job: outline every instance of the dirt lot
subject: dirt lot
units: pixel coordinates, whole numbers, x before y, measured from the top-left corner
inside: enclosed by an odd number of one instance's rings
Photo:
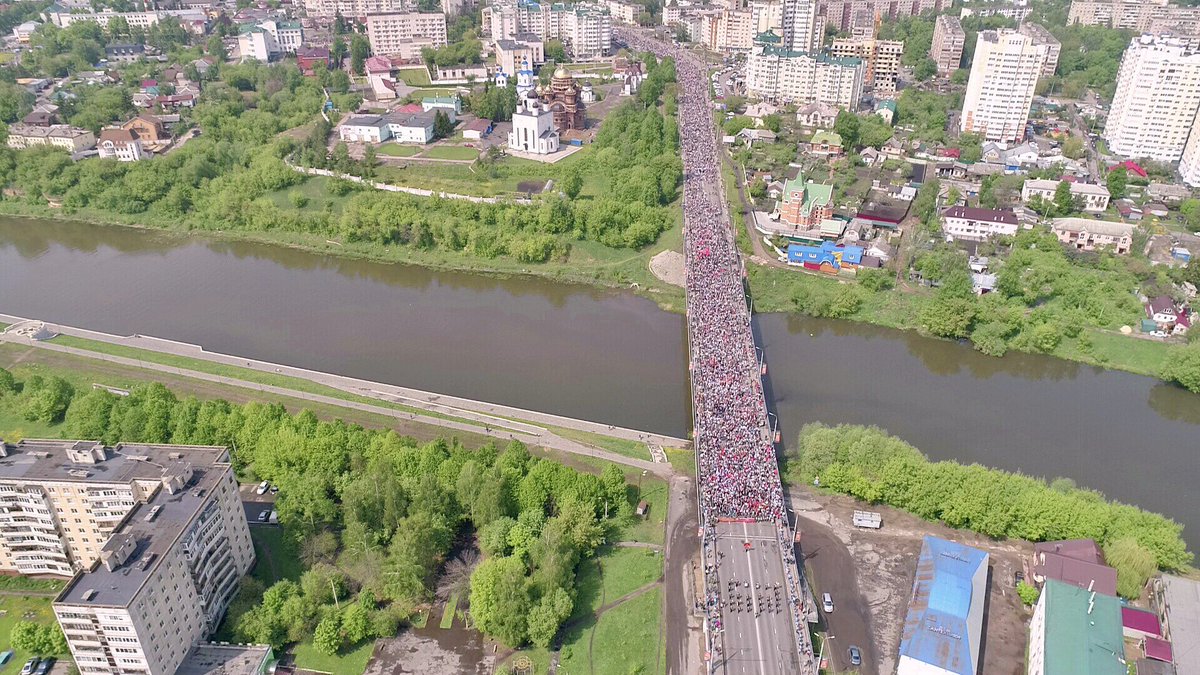
[[[981,671],[990,675],[1020,675],[1024,673],[1029,611],[1023,608],[1013,586],[1013,573],[1019,569],[1021,557],[1032,555],[1032,545],[1021,541],[993,541],[975,534],[924,521],[894,509],[866,505],[844,496],[816,495],[792,489],[791,502],[799,518],[802,533],[807,523],[813,535],[807,546],[802,535],[801,546],[818,583],[834,595],[837,608],[830,621],[835,637],[831,649],[835,665],[845,664],[840,655],[849,645],[848,639],[858,639],[855,615],[863,610],[857,604],[860,596],[869,610],[870,638],[858,644],[864,649],[865,665],[875,664],[875,668],[862,672],[894,673],[902,628],[923,536],[934,535],[982,549],[990,554],[990,583],[985,613]],[[854,509],[865,509],[882,513],[884,526],[879,531],[854,528],[851,522]],[[845,546],[853,560],[853,575],[839,577],[837,560],[844,558],[827,549],[830,535]],[[859,597],[848,586],[856,575]]]

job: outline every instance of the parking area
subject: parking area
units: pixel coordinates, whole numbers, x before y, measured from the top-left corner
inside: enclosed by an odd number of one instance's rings
[[[239,495],[249,525],[264,525],[275,524],[270,522],[270,514],[274,509],[277,494],[269,491],[262,494],[258,494],[259,483],[239,484]]]

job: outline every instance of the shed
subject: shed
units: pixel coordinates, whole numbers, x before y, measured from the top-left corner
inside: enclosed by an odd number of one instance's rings
[[[643,500],[638,503],[636,510],[636,514],[639,516],[644,517],[648,512],[649,505],[647,501]]]
[[[1161,637],[1162,633],[1159,619],[1153,612],[1131,607],[1122,607],[1121,611],[1123,632],[1124,636],[1132,638]]]
[[[463,129],[463,136],[465,139],[480,140],[492,131],[492,124],[491,120],[483,118],[478,118],[465,125]]]
[[[1172,644],[1168,641],[1160,638],[1150,637],[1144,639],[1142,645],[1144,654],[1147,658],[1167,663],[1173,663],[1173,651]]]

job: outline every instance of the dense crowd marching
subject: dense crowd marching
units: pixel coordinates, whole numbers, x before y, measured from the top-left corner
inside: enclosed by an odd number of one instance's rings
[[[775,586],[768,590],[770,614],[783,608],[782,592],[786,593],[801,658],[801,672],[816,672],[802,610],[802,583],[798,580],[790,533],[785,524],[782,490],[774,449],[768,428],[767,409],[745,295],[743,269],[720,187],[719,156],[708,89],[707,69],[688,51],[622,31],[621,38],[631,47],[676,59],[680,139],[684,164],[683,208],[686,257],[686,282],[695,424],[695,442],[699,462],[701,522],[703,526],[707,623],[714,634],[722,631],[722,610],[740,613],[744,607],[758,619],[763,610],[757,601],[748,606],[734,579],[724,589],[718,580],[719,557],[712,548],[720,519],[747,519],[776,522],[786,577],[786,592]],[[720,646],[713,645],[714,658],[721,659]]]

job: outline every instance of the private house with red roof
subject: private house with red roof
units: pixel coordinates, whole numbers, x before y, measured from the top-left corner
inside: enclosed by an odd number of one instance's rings
[[[328,68],[332,66],[331,54],[329,49],[325,47],[300,47],[296,52],[296,56],[298,65],[305,76],[312,76],[316,65],[322,63]]]
[[[1125,168],[1130,176],[1134,176],[1142,178],[1148,178],[1148,173],[1138,163],[1131,160],[1126,160],[1124,161],[1113,165],[1108,168],[1110,172],[1119,168]]]
[[[1044,584],[1049,580],[1057,580],[1081,588],[1110,596],[1116,596],[1117,578],[1116,570],[1107,565],[1102,552],[1096,542],[1090,539],[1080,539],[1037,543],[1034,547],[1033,577],[1037,583]]]

